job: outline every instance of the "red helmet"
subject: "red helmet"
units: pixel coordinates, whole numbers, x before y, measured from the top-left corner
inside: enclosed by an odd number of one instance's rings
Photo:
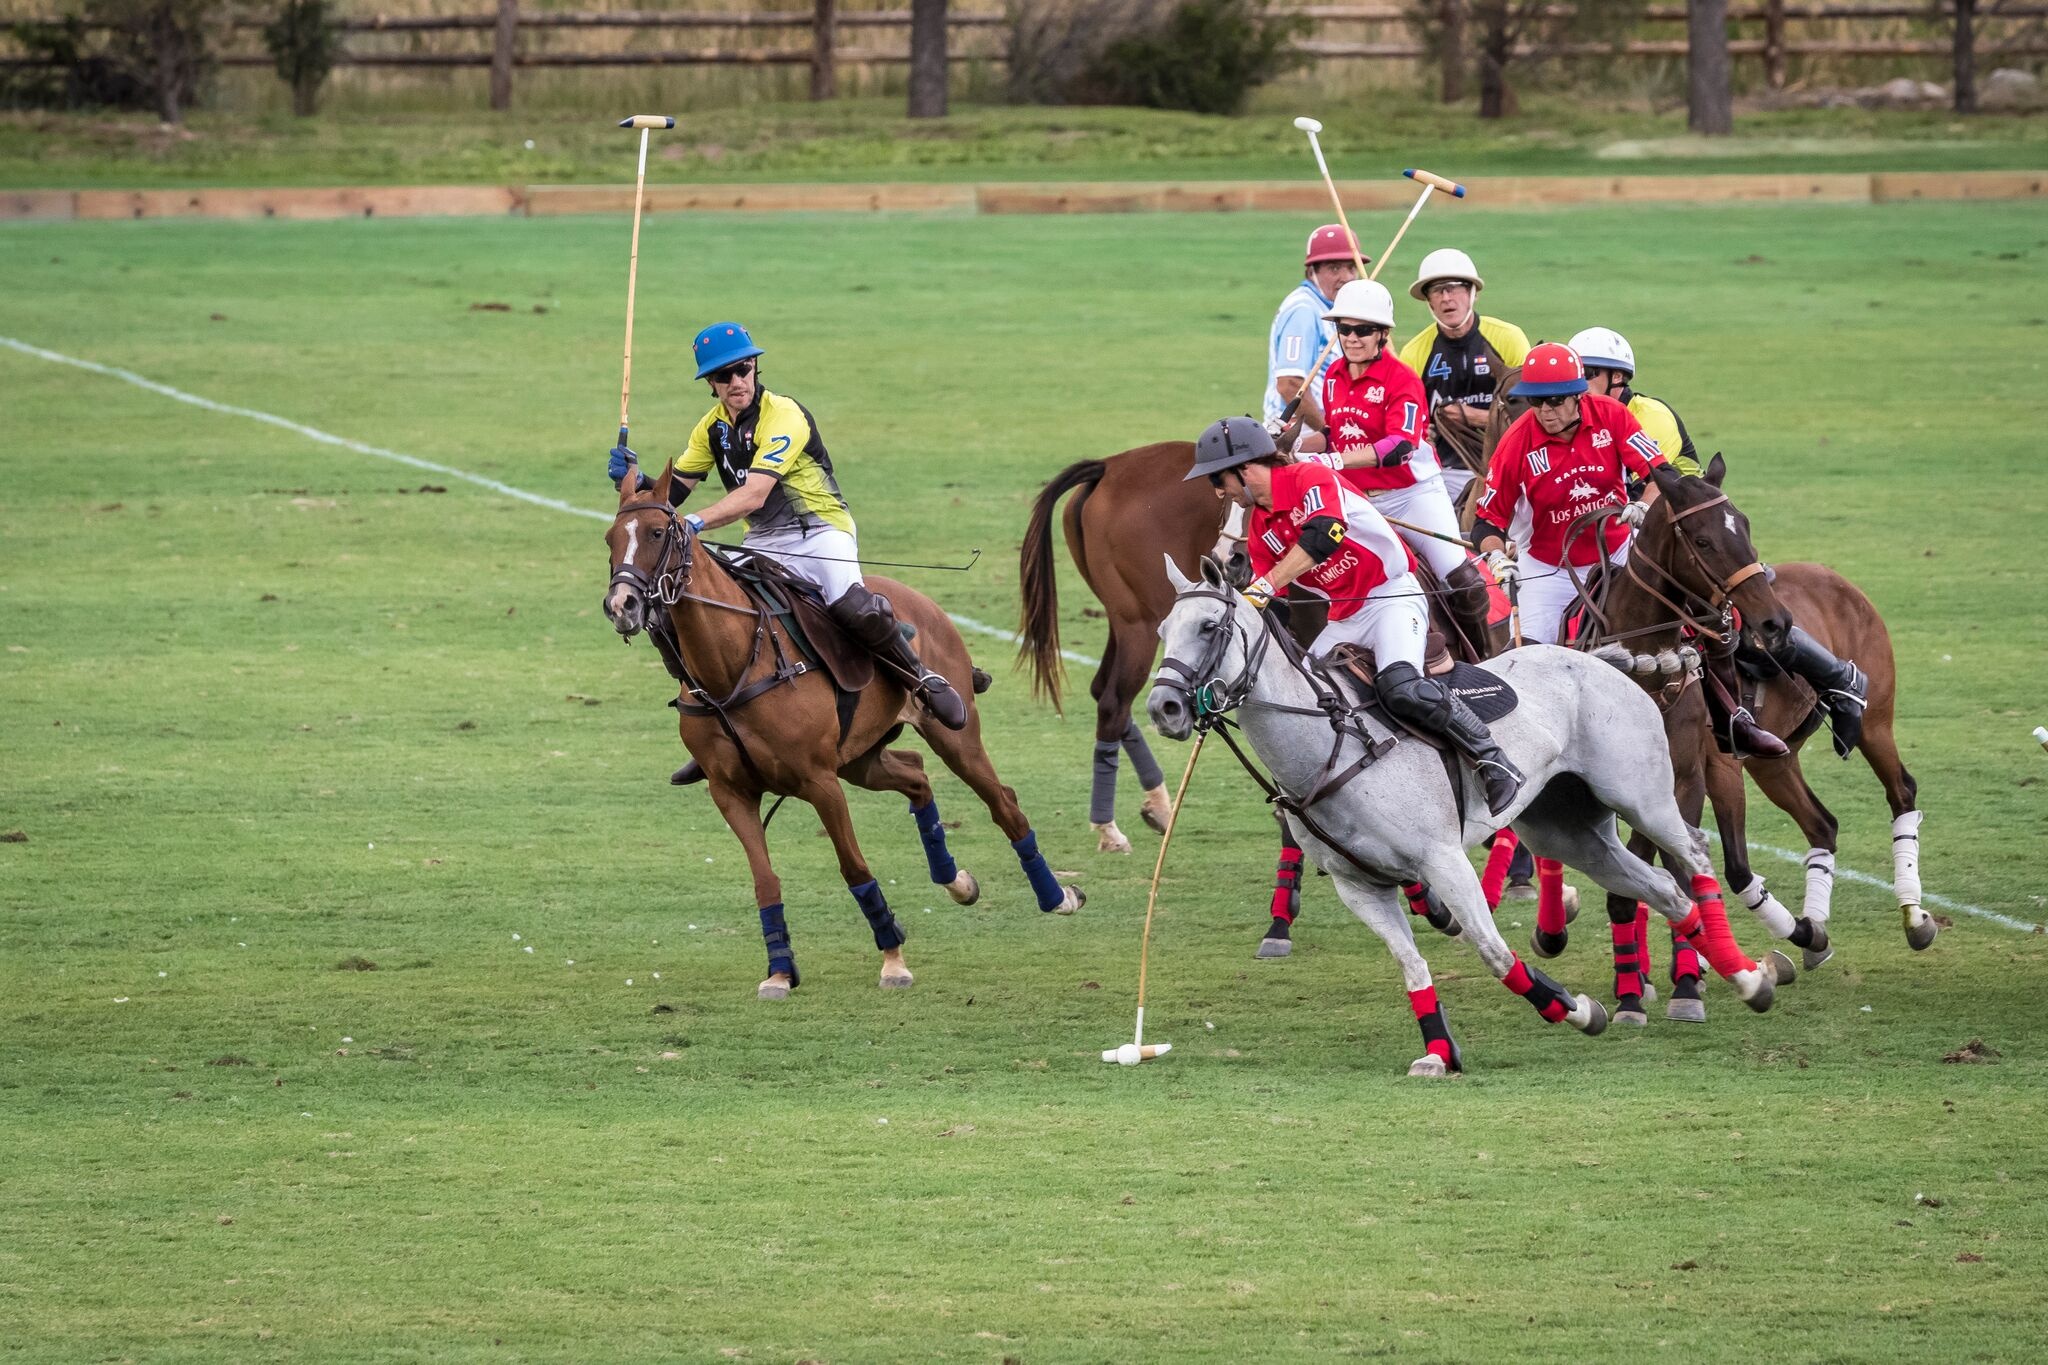
[[[1520,379],[1511,392],[1512,397],[1539,397],[1581,394],[1588,391],[1581,360],[1578,354],[1565,344],[1545,342],[1532,347],[1523,363]]]
[[[1359,253],[1355,236],[1340,224],[1327,224],[1314,230],[1309,237],[1305,249],[1305,267],[1311,267],[1321,263],[1341,261],[1370,261],[1370,257]]]

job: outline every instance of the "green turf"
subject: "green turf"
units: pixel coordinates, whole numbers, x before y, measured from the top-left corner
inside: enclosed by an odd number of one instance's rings
[[[1422,155],[1448,175],[1784,173],[2039,168],[2048,163],[2048,119],[1994,114],[1965,120],[1941,112],[1841,110],[1745,111],[1734,139],[1689,138],[1682,108],[1650,111],[1635,103],[1569,94],[1532,94],[1521,117],[1494,126],[1404,92],[1377,90],[1344,95],[1291,86],[1263,92],[1253,114],[1239,119],[1109,108],[1025,108],[963,104],[946,120],[907,121],[897,100],[844,100],[825,105],[754,103],[684,113],[676,133],[656,136],[649,174],[652,182],[1157,180],[1234,178],[1298,180],[1315,172],[1291,116],[1311,108],[1327,123],[1324,144],[1335,175],[1364,178],[1395,174]],[[142,116],[0,114],[0,187],[140,187],[197,185],[508,184],[615,183],[632,171],[632,143],[603,111],[552,105],[507,112],[338,112],[300,120],[282,114],[196,113],[181,133]]]
[[[878,992],[875,956],[807,811],[785,809],[773,829],[807,984],[784,1006],[753,1000],[762,955],[741,857],[702,793],[664,785],[679,752],[652,652],[619,646],[599,614],[602,526],[0,349],[0,832],[0,1002],[0,1315],[20,1360],[1169,1359],[2025,1359],[2039,1353],[2048,1252],[2041,984],[2048,942],[1962,913],[1929,954],[1909,954],[1885,894],[1846,881],[1836,894],[1838,957],[1757,1018],[1715,989],[1710,1023],[1588,1038],[1541,1024],[1452,942],[1425,942],[1472,1073],[1439,1085],[1404,1079],[1416,1034],[1386,953],[1313,882],[1296,958],[1255,964],[1271,833],[1247,781],[1205,758],[1161,900],[1148,1031],[1176,1053],[1132,1072],[1096,1060],[1129,1029],[1151,835],[1128,860],[1092,853],[1083,813],[1092,716],[1034,705],[997,641],[973,641],[1000,681],[985,703],[993,756],[1090,904],[1072,920],[1037,915],[1001,839],[950,777],[937,785],[957,853],[988,889],[971,911],[934,897],[898,801],[856,797],[862,841],[912,934],[913,992]],[[1863,585],[1891,621],[1901,668],[1900,740],[1922,787],[1927,888],[2023,922],[2043,919],[2039,672],[2047,635],[2030,532],[2048,513],[2037,450],[2047,217],[2025,205],[1494,214],[1459,236],[1488,274],[1487,303],[1541,337],[1617,325],[1707,450],[1724,449],[1767,557],[1825,559]],[[666,456],[707,401],[682,368],[692,325],[738,313],[769,346],[768,376],[818,412],[874,555],[985,559],[971,575],[910,574],[958,613],[1011,623],[1014,549],[1031,491],[1067,461],[1194,430],[1256,401],[1262,343],[1304,222],[1246,218],[650,220],[642,243],[635,437]],[[598,509],[612,418],[625,233],[618,220],[8,227],[3,334]],[[1842,863],[1888,874],[1887,814],[1867,769],[1815,760],[1817,786],[1843,820]],[[1583,990],[1609,984],[1597,913],[1556,972]],[[1072,573],[1061,605],[1070,648],[1100,649]],[[1940,1062],[1974,1036],[2003,1054],[1989,1066]],[[1757,813],[1757,840],[1797,848],[1786,820]],[[1798,892],[1798,869],[1759,857],[1781,894]]]

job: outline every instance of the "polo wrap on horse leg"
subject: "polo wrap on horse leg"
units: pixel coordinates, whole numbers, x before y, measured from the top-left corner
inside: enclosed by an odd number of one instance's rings
[[[1751,910],[1774,938],[1793,939],[1798,930],[1797,922],[1788,910],[1770,894],[1762,877],[1752,873],[1750,881],[1738,893],[1745,906]]]
[[[1094,744],[1093,771],[1089,815],[1090,824],[1102,826],[1115,820],[1115,796],[1122,745],[1117,741],[1098,741]]]
[[[786,926],[784,905],[779,902],[759,908],[759,918],[768,960],[768,973],[771,977],[780,974],[788,975],[793,986],[799,984],[799,978]]]
[[[905,941],[907,936],[896,921],[876,879],[857,886],[848,887],[871,928],[876,947],[884,952],[900,947]]]
[[[904,638],[890,601],[857,582],[828,607],[829,614],[849,635],[903,682],[941,724],[956,731],[965,727],[967,713],[963,701],[947,679],[925,667],[911,643]]]
[[[1455,1071],[1462,1070],[1456,1047],[1452,1041],[1433,985],[1408,993],[1411,1006],[1421,1030],[1427,1053],[1442,1060],[1448,1069]]]
[[[1481,882],[1482,893],[1489,911],[1498,909],[1512,863],[1520,846],[1518,837],[1510,828],[1503,828],[1494,835]]]
[[[1719,881],[1710,874],[1695,874],[1691,880],[1694,909],[1674,930],[1694,942],[1717,974],[1726,977],[1756,969],[1757,964],[1744,954],[1734,938],[1728,922]]]
[[[1839,756],[1846,759],[1860,740],[1863,712],[1867,703],[1868,679],[1852,661],[1840,659],[1801,628],[1794,625],[1771,656],[1776,663],[1809,683],[1829,717],[1834,747]]]
[[[1491,599],[1486,580],[1476,561],[1468,559],[1444,576],[1446,594],[1442,600],[1454,626],[1464,636],[1474,658],[1484,660],[1491,655]]]
[[[1900,906],[1919,906],[1923,895],[1919,871],[1919,830],[1923,813],[1916,810],[1899,815],[1892,824],[1895,893]]]
[[[935,884],[948,885],[958,877],[958,867],[949,850],[935,799],[920,807],[914,806],[909,809],[916,822],[920,839],[926,855],[931,879]]]
[[[1637,943],[1634,909],[1630,906],[1624,919],[1610,921],[1614,963],[1615,991],[1617,998],[1625,1001],[1632,997],[1639,1000],[1643,991],[1644,971]]]
[[[1144,790],[1149,791],[1161,787],[1166,779],[1160,765],[1134,720],[1127,727],[1122,738],[1122,745],[1133,766],[1133,770]]]
[[[1041,912],[1052,912],[1065,902],[1065,894],[1037,847],[1035,830],[1030,830],[1022,838],[1011,842],[1021,866],[1031,885]]]
[[[1805,873],[1804,916],[1818,923],[1826,923],[1831,913],[1831,898],[1835,875],[1835,856],[1832,850],[1813,847],[1808,850],[1804,861]]]
[[[1565,935],[1568,921],[1564,895],[1564,865],[1558,860],[1539,857],[1535,861],[1538,886],[1537,926],[1540,932],[1559,937]]]
[[[1516,956],[1509,971],[1502,979],[1508,989],[1528,1000],[1546,1022],[1562,1022],[1574,1007],[1574,997],[1561,986],[1540,971],[1529,967]]]
[[[1381,669],[1374,680],[1377,693],[1383,704],[1398,717],[1448,740],[1470,763],[1480,779],[1490,812],[1499,816],[1518,796],[1523,780],[1522,774],[1499,748],[1485,724],[1438,681],[1425,677],[1412,665],[1401,661]]]
[[[1276,870],[1275,885],[1270,908],[1271,918],[1289,926],[1299,913],[1299,895],[1304,862],[1303,850],[1293,844],[1291,832],[1284,835]]]

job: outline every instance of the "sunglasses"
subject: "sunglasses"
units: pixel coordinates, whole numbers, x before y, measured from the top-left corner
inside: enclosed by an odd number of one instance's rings
[[[1472,286],[1469,281],[1449,279],[1432,282],[1424,291],[1427,296],[1433,297],[1441,293],[1459,289],[1470,290]]]
[[[1362,337],[1387,334],[1390,329],[1382,325],[1343,323],[1336,324],[1336,332],[1341,336],[1349,336]]]
[[[713,371],[705,377],[714,384],[725,385],[752,374],[755,366],[750,359]]]
[[[1531,406],[1538,409],[1560,408],[1576,403],[1578,395],[1567,394],[1550,396],[1538,397],[1531,400]]]

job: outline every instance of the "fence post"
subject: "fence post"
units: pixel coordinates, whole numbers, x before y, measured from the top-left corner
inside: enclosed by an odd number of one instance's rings
[[[1782,90],[1786,84],[1786,17],[1784,0],[1767,0],[1765,16],[1764,60],[1768,87],[1773,90]]]
[[[1953,61],[1953,109],[1958,114],[1974,114],[1978,108],[1975,80],[1974,28],[1975,0],[1954,0]]]
[[[837,0],[815,0],[812,54],[810,68],[810,100],[817,101],[832,99],[836,94],[836,20]]]
[[[490,80],[490,108],[501,111],[508,109],[511,103],[512,68],[517,22],[517,0],[498,0]]]

